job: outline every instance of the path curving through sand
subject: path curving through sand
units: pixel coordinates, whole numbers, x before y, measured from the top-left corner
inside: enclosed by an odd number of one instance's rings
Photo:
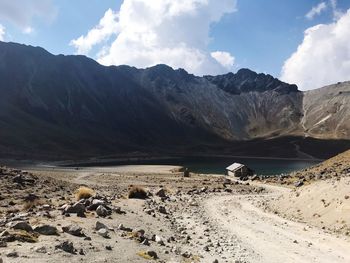
[[[254,255],[249,259],[249,262],[264,262],[269,263],[280,262],[287,263],[291,262],[306,263],[315,262],[319,263],[342,262],[346,263],[350,262],[350,242],[344,239],[326,233],[318,229],[310,227],[302,223],[298,223],[282,218],[277,215],[265,212],[261,209],[253,205],[253,200],[261,199],[261,200],[286,191],[287,189],[279,187],[273,187],[273,194],[263,195],[241,195],[237,196],[233,195],[228,195],[209,198],[203,202],[205,214],[230,236],[235,236],[248,251],[254,251]]]

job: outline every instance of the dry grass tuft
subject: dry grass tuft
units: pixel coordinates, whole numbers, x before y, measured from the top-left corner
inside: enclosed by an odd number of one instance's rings
[[[147,194],[146,190],[142,187],[138,186],[130,186],[128,194],[128,198],[131,199],[146,199],[148,197]]]
[[[152,253],[150,253],[147,251],[140,251],[136,254],[139,256],[147,260],[153,260],[157,259],[157,256]]]
[[[43,203],[37,195],[33,194],[28,194],[24,199],[23,210],[29,210],[35,207],[43,204]]]
[[[94,196],[95,192],[90,188],[83,186],[77,189],[75,194],[76,198],[78,201],[82,199],[87,199],[93,196]]]

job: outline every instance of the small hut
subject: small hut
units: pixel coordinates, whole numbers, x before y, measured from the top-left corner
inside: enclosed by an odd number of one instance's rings
[[[245,177],[253,175],[254,172],[245,165],[243,164],[238,163],[234,163],[232,164],[226,168],[227,174],[227,175],[231,176],[240,177]]]

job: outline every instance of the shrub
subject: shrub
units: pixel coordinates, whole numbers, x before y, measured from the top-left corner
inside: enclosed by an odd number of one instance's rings
[[[75,195],[77,199],[77,200],[86,199],[87,199],[93,196],[94,195],[94,191],[91,189],[87,187],[83,186],[81,187],[79,187],[76,192]]]
[[[23,209],[25,210],[29,210],[37,206],[42,204],[42,201],[40,201],[40,198],[34,194],[28,194],[24,199]]]
[[[145,189],[139,186],[131,186],[129,190],[128,197],[130,199],[146,199],[147,197],[147,193]]]

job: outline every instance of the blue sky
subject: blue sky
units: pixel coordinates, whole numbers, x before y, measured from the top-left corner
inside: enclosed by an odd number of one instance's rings
[[[201,61],[196,64],[189,62],[183,65],[184,68],[197,74],[223,73],[227,71],[235,71],[239,68],[246,67],[260,72],[264,72],[296,82],[300,81],[300,85],[304,85],[300,76],[295,76],[294,72],[282,72],[283,67],[288,59],[297,51],[298,46],[307,41],[304,37],[304,31],[320,24],[326,25],[333,24],[350,8],[350,0],[262,0],[221,0],[222,4],[218,1],[212,1],[214,5],[220,3],[218,9],[220,19],[205,16],[216,16],[211,5],[198,8],[204,15],[198,16],[198,20],[191,20],[195,25],[188,28],[186,24],[182,24],[174,18],[170,21],[165,17],[161,18],[166,26],[170,27],[174,24],[179,33],[182,27],[187,35],[182,38],[174,38],[174,41],[185,42],[187,49],[179,50],[169,41],[170,52],[162,38],[157,47],[164,56],[154,58],[154,53],[147,52],[145,56],[145,47],[140,47],[134,43],[130,46],[136,49],[141,48],[139,57],[124,57],[120,60],[116,59],[125,49],[112,51],[112,47],[117,45],[118,34],[131,32],[129,28],[119,32],[110,33],[100,41],[95,41],[85,54],[104,64],[116,64],[125,62],[137,66],[145,66],[160,61],[176,67],[182,67],[183,60]],[[40,6],[37,7],[38,11],[33,11],[33,15],[27,19],[27,25],[17,21],[18,17],[11,18],[11,13],[0,14],[0,24],[4,29],[3,40],[28,44],[42,47],[55,54],[72,54],[79,53],[77,46],[72,45],[72,40],[85,36],[82,40],[86,42],[88,32],[98,25],[108,9],[112,10],[112,17],[116,18],[122,4],[122,0],[30,0],[22,0],[30,5],[35,2],[42,2],[49,6],[40,14]],[[209,24],[207,36],[211,38],[204,48],[201,44],[192,46],[187,41],[191,34],[190,30],[197,32],[196,23],[200,24],[201,19],[209,19],[204,24]],[[322,3],[328,6],[317,13],[310,19],[305,16],[313,8]],[[154,26],[151,32],[162,32],[162,37],[172,37],[164,34],[164,30]],[[204,34],[198,34],[197,39],[188,41],[206,41]],[[335,10],[332,4],[336,4],[336,8],[341,14],[335,18]],[[10,0],[0,0],[0,6],[8,4]],[[206,31],[205,27],[199,24],[198,31]],[[173,60],[169,54],[169,63],[167,63],[168,51],[175,56]],[[30,33],[24,33],[26,26],[32,29]],[[188,13],[178,19],[188,20]],[[213,56],[212,52],[219,51],[218,57]],[[147,0],[150,3],[156,5],[158,1]],[[190,53],[195,53],[199,52],[197,57],[192,57]],[[130,5],[128,9],[139,8],[135,5]],[[139,13],[135,13],[137,17],[131,17],[136,20],[140,17]],[[21,7],[22,12],[26,12],[27,8]],[[218,64],[214,66],[213,57]],[[228,13],[224,10],[232,8]],[[292,60],[289,67],[293,68]],[[328,83],[324,81],[318,85]],[[131,2],[139,0],[126,0]],[[175,59],[182,56],[181,60]],[[305,52],[299,56],[305,56]]]

